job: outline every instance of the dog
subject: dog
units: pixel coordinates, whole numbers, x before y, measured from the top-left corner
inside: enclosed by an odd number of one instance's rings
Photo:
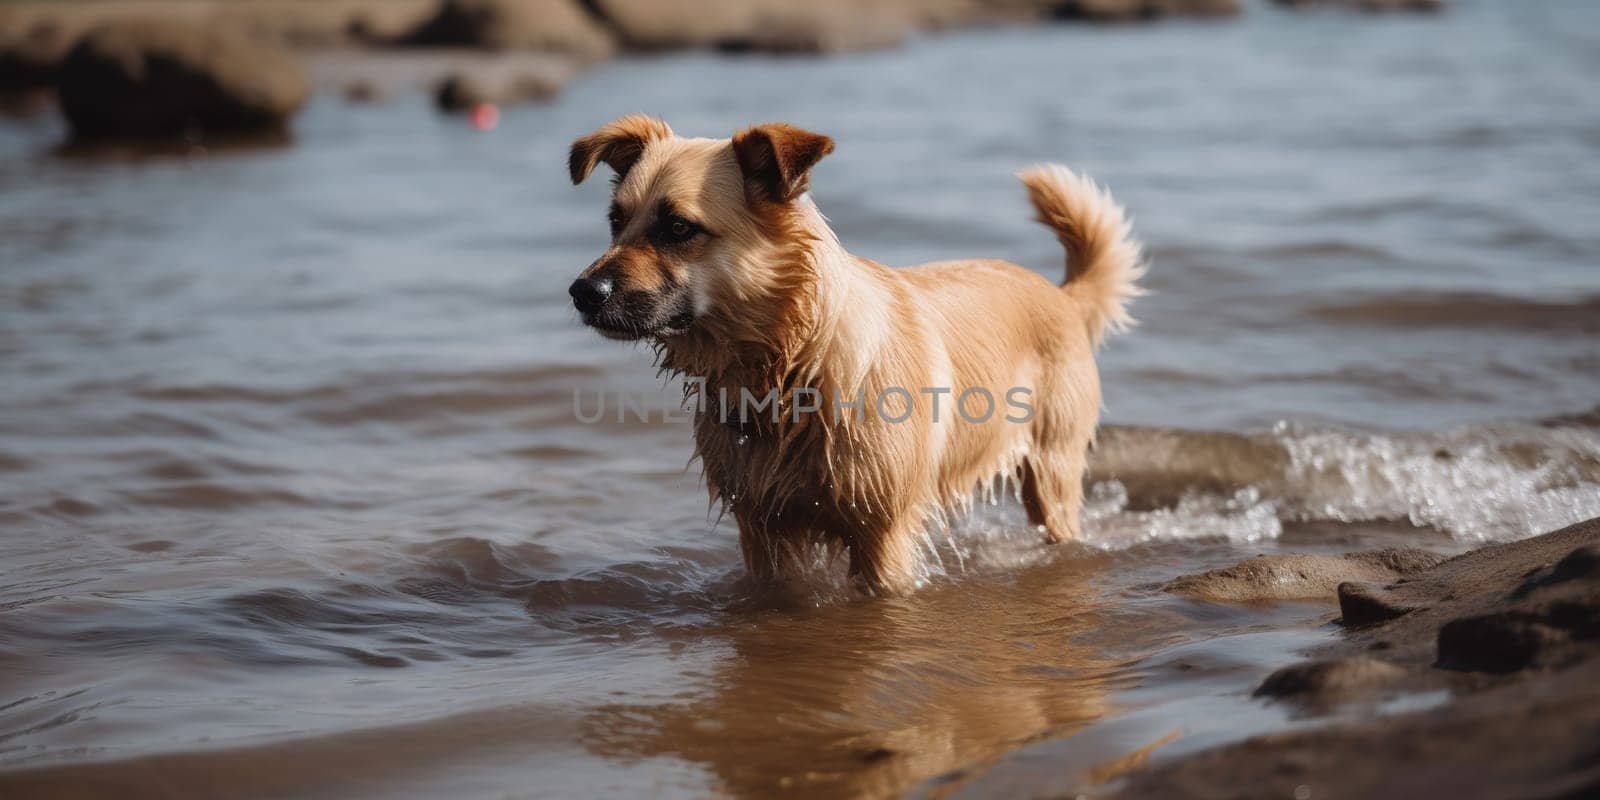
[[[695,446],[712,499],[735,517],[745,567],[757,582],[777,579],[804,543],[821,542],[848,551],[849,573],[873,594],[899,594],[919,584],[919,552],[927,528],[970,506],[979,490],[1013,479],[1031,522],[1052,543],[1079,537],[1083,473],[1098,421],[1102,393],[1094,353],[1106,336],[1133,325],[1127,307],[1146,268],[1123,209],[1094,183],[1059,165],[1043,164],[1018,173],[1041,222],[1053,230],[1068,254],[1066,276],[1060,287],[1027,268],[996,260],[942,261],[896,270],[844,250],[809,193],[811,169],[835,148],[831,138],[783,123],[753,126],[724,139],[679,137],[657,117],[621,117],[571,144],[570,177],[578,185],[603,162],[616,173],[610,210],[611,246],[570,284],[569,293],[584,323],[608,338],[650,342],[665,373],[685,376],[686,405],[693,408]]]

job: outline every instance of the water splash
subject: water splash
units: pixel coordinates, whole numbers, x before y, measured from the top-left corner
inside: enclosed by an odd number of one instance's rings
[[[1358,433],[1281,423],[1269,431],[1249,434],[1146,428],[1110,428],[1092,465],[1092,485],[1085,513],[1091,532],[1110,530],[1112,540],[1219,536],[1245,543],[1279,535],[1283,522],[1400,522],[1441,531],[1468,542],[1523,538],[1600,515],[1600,432],[1583,426],[1549,427],[1525,424],[1470,426],[1437,433]]]
[[[1592,431],[1572,430],[1465,428],[1437,435],[1396,435],[1360,436],[1338,431],[1305,432],[1284,424],[1275,432],[1291,460],[1283,485],[1292,491],[1292,514],[1295,518],[1347,522],[1371,520],[1404,520],[1416,526],[1439,529],[1467,541],[1483,541],[1522,538],[1600,515],[1600,441]]]

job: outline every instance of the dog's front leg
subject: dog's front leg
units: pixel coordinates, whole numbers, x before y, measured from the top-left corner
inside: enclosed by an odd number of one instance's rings
[[[779,575],[782,546],[779,540],[780,534],[758,518],[736,514],[739,531],[739,545],[746,569],[751,578],[759,584],[768,584]]]
[[[918,561],[915,545],[917,530],[907,518],[886,519],[880,524],[865,524],[852,536],[849,544],[850,560],[850,575],[861,580],[872,593],[879,595],[891,595],[902,594],[914,588]]]

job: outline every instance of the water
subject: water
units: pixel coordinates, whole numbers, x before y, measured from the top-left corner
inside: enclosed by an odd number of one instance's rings
[[[370,108],[319,95],[284,148],[143,158],[59,158],[60,123],[46,115],[0,125],[0,760],[0,787],[273,795],[761,795],[785,786],[814,795],[1071,790],[1142,747],[1175,752],[1290,722],[1245,695],[1260,675],[1324,635],[1329,606],[1215,607],[1161,594],[1161,581],[1266,551],[1327,552],[1394,544],[1452,551],[1600,515],[1600,191],[1597,12],[1583,3],[1483,4],[1428,18],[1253,12],[1231,23],[981,30],[922,40],[901,51],[811,61],[680,55],[612,62],[580,77],[554,105],[508,109],[492,135],[434,115],[419,94]],[[1034,223],[1011,172],[1036,160],[1062,160],[1103,180],[1131,209],[1153,259],[1138,330],[1103,351],[1108,426],[1095,461],[1084,543],[1046,549],[1005,502],[929,539],[930,585],[907,599],[860,601],[822,569],[799,594],[774,596],[742,582],[731,523],[708,513],[683,425],[575,421],[573,389],[660,393],[647,351],[601,340],[577,324],[563,290],[606,241],[604,180],[574,190],[564,176],[566,144],[615,115],[658,112],[685,134],[722,135],[751,122],[782,118],[832,135],[840,146],[815,172],[815,195],[850,250],[892,264],[981,254],[1060,274],[1058,245]]]

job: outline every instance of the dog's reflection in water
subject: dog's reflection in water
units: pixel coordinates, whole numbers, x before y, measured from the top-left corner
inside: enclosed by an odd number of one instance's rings
[[[609,706],[593,713],[582,726],[587,748],[601,756],[623,759],[677,757],[706,767],[717,792],[740,797],[764,797],[786,789],[805,797],[891,796],[950,772],[980,766],[1031,740],[1066,733],[1106,713],[1118,662],[1084,641],[1104,625],[1086,567],[1059,562],[1004,578],[975,578],[890,600],[847,602],[812,610],[752,612],[728,626],[726,655],[684,692],[692,697],[681,703]]]

